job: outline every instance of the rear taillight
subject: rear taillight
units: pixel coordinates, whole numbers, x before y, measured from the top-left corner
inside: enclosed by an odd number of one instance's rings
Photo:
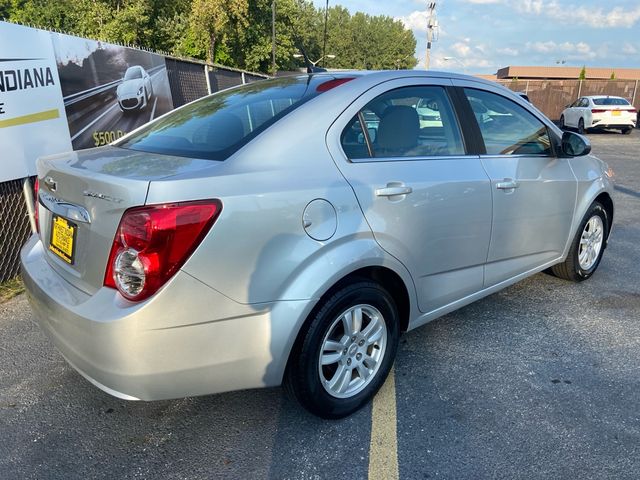
[[[635,109],[629,109],[628,112],[633,114],[637,113],[637,110]]]
[[[590,111],[594,114],[600,113],[604,113],[608,110],[602,109],[593,109]]]
[[[34,187],[34,217],[36,229],[36,231],[39,235],[39,182],[38,177],[35,178]]]
[[[198,246],[219,215],[222,208],[221,202],[217,200],[207,200],[130,208],[124,213],[117,230],[109,257],[103,285],[116,289],[126,298],[133,301],[140,301],[152,295],[172,277]]]

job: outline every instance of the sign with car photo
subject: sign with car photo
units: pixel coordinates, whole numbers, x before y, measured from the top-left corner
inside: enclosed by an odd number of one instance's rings
[[[164,57],[153,53],[87,39],[54,33],[52,39],[73,149],[83,149],[109,144],[138,127],[171,110],[173,105]]]
[[[35,175],[35,159],[42,156],[106,145],[174,108],[164,56],[150,52],[64,34],[56,33],[0,21],[0,143],[2,150],[0,169],[0,182]]]

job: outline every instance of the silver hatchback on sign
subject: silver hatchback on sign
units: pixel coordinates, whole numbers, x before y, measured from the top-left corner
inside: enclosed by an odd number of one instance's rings
[[[260,82],[223,91],[179,108],[106,147],[42,158],[38,162],[38,231],[22,250],[23,276],[32,307],[43,328],[69,363],[91,382],[108,393],[124,399],[156,400],[283,384],[311,412],[330,419],[348,415],[367,403],[382,385],[394,361],[400,334],[549,267],[559,277],[580,282],[593,274],[601,260],[611,228],[614,208],[607,165],[589,154],[589,142],[579,134],[561,131],[532,105],[495,84],[467,76],[433,72],[393,71],[306,75]]]

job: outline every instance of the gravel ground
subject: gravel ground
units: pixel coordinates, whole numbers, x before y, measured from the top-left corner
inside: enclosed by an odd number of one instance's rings
[[[589,134],[595,154],[609,162],[617,174],[615,231],[597,274],[578,286],[542,273],[403,336],[396,365],[397,429],[400,478],[638,478],[640,467],[640,269],[640,130],[629,136],[614,134]],[[290,478],[367,477],[372,408],[366,408],[346,420],[328,422],[308,415],[276,389],[240,392],[172,401],[141,403],[120,401],[99,391],[67,366],[35,324],[23,294],[0,306],[0,478]]]

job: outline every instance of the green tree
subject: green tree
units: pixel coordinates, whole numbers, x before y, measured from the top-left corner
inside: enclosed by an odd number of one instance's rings
[[[134,44],[168,52],[180,56],[190,56],[245,69],[266,72],[271,72],[272,33],[271,0],[114,0],[0,0],[0,13],[15,21],[51,29],[58,29],[86,37],[127,44]],[[276,63],[279,70],[293,70],[304,66],[304,61],[293,56],[303,47],[311,60],[325,67],[347,69],[377,69],[414,68],[417,62],[414,56],[416,43],[413,33],[400,22],[385,16],[373,16],[358,12],[352,15],[342,6],[331,7],[328,12],[326,54],[336,58],[323,58],[324,10],[316,8],[311,0],[276,0]]]
[[[248,0],[193,0],[190,17],[190,26],[193,31],[196,45],[205,52],[208,61],[215,62],[216,57],[220,50],[224,50],[224,43],[225,36],[230,30],[247,27]]]
[[[610,80],[615,80],[616,78],[615,71],[612,71],[610,78]]]
[[[329,13],[328,28],[327,53],[336,55],[336,58],[331,60],[330,66],[334,68],[378,69],[413,68],[418,63],[414,56],[416,44],[414,34],[399,21],[387,16],[372,16],[357,11],[352,17],[344,7],[337,6],[330,9]]]
[[[587,67],[583,66],[579,74],[579,79],[581,80],[585,80],[586,78],[586,68]]]

